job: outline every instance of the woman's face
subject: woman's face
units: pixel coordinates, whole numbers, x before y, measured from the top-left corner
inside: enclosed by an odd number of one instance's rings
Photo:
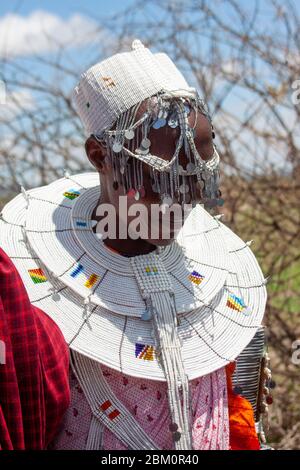
[[[140,217],[141,225],[148,226],[148,234],[144,230],[142,238],[154,245],[167,245],[172,243],[181,225],[183,214],[182,209],[180,215],[177,209],[182,207],[174,194],[173,205],[170,209],[169,217],[167,218],[168,208],[165,215],[160,210],[155,211],[154,205],[157,209],[161,203],[159,194],[153,191],[151,179],[151,173],[149,165],[143,164],[143,181],[144,193],[137,202],[131,195],[126,196],[128,210],[134,211],[134,204],[141,204],[143,207],[143,216]],[[120,197],[124,197],[124,189],[120,183],[117,188],[113,185],[114,179],[113,169],[108,158],[105,158],[106,150],[101,144],[91,137],[86,141],[86,149],[88,157],[100,174],[101,186],[102,192],[101,202],[112,204],[115,208],[117,216],[120,220],[124,220],[126,214],[119,210]],[[172,159],[180,133],[179,125],[176,129],[166,125],[158,129],[150,128],[148,136],[151,142],[150,150],[152,154],[157,156],[167,161]],[[197,122],[195,128],[194,141],[198,152],[204,161],[208,159],[213,155],[213,145],[211,124],[207,118],[199,112],[197,116]],[[182,146],[179,155],[179,163],[184,169],[189,161]],[[143,115],[147,108],[147,103],[145,100],[141,105],[137,112],[136,121]],[[194,127],[195,123],[195,113],[192,109],[188,117],[190,127]],[[201,190],[196,188],[195,202],[201,202]],[[135,217],[127,214],[128,227]],[[172,208],[176,209],[175,216]],[[153,234],[157,235],[152,239]],[[197,178],[193,176],[189,178]]]

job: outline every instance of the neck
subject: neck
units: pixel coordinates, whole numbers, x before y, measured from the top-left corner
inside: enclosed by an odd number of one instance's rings
[[[125,238],[119,239],[117,234],[117,238],[112,239],[108,237],[103,241],[106,246],[111,249],[115,250],[122,255],[127,256],[135,256],[149,253],[155,250],[157,247],[146,240],[140,239],[134,240],[130,238],[124,239]],[[92,220],[96,220],[98,223],[102,218],[96,214],[97,208],[100,203],[106,202],[100,197],[93,211],[92,216]],[[96,225],[92,230],[96,231]]]
[[[135,256],[149,253],[155,250],[156,248],[155,246],[146,241],[141,239],[133,240],[129,239],[125,240],[114,239],[112,240],[108,238],[104,240],[104,244],[109,248],[111,248],[115,250],[119,253],[124,256]]]

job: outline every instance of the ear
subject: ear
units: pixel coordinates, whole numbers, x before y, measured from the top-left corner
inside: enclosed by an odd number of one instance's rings
[[[91,163],[97,170],[99,172],[103,173],[104,171],[104,162],[106,155],[106,151],[105,147],[92,136],[91,136],[86,140],[85,145],[85,150],[88,158]]]

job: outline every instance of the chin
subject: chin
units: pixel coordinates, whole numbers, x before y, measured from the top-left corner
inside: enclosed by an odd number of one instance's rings
[[[166,246],[170,245],[174,242],[175,238],[171,238],[169,239],[154,239],[146,240],[151,244],[157,246]]]

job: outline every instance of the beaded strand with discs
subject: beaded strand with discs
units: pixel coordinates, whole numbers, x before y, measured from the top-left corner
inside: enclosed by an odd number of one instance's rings
[[[152,320],[154,338],[156,343],[156,350],[166,377],[168,388],[169,403],[172,422],[172,433],[176,450],[185,450],[192,449],[191,426],[191,415],[188,377],[185,372],[181,353],[182,345],[177,330],[177,319],[173,287],[169,275],[158,254],[152,254],[135,257],[131,259],[132,268],[141,291],[142,295],[146,302],[147,308],[146,319]]]

